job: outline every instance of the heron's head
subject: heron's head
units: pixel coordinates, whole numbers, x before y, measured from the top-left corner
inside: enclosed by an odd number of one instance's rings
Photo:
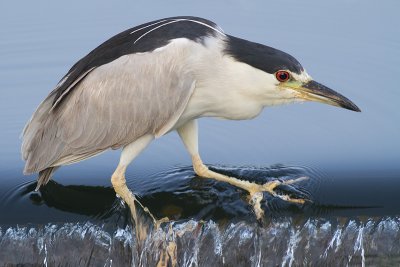
[[[266,78],[264,84],[269,96],[273,95],[280,99],[282,103],[293,101],[313,101],[340,107],[359,112],[361,111],[353,102],[337,92],[317,82],[312,79],[297,60],[289,54],[273,48],[234,37],[229,36],[228,46],[227,44],[226,52],[238,61],[248,64],[259,71],[260,69]]]

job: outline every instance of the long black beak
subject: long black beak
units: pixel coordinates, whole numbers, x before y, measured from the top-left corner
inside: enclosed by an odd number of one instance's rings
[[[298,91],[301,95],[301,97],[307,100],[315,101],[332,105],[337,106],[357,112],[361,112],[361,110],[351,101],[347,98],[333,90],[317,82],[313,81],[309,81],[301,86]]]

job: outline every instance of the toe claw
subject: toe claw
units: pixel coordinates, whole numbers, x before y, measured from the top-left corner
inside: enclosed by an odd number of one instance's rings
[[[308,178],[310,177],[304,176],[297,178],[284,181],[284,182],[281,183],[287,185],[288,185],[299,182],[306,180],[310,179]]]
[[[306,200],[307,201],[306,199],[302,199],[292,198],[290,196],[286,195],[277,195],[279,198],[285,201],[298,204],[305,204]]]

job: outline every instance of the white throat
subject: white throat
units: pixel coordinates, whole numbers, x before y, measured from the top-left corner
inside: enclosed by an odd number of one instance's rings
[[[278,91],[276,86],[277,81],[274,75],[266,73],[247,64],[237,61],[221,52],[224,45],[223,41],[213,38],[211,38],[205,41],[207,47],[200,48],[196,48],[197,53],[191,56],[187,66],[191,66],[196,77],[196,87],[185,111],[182,116],[182,120],[188,120],[200,117],[217,117],[234,120],[251,119],[258,115],[264,107],[287,103],[294,100],[294,95],[287,95],[289,92]]]

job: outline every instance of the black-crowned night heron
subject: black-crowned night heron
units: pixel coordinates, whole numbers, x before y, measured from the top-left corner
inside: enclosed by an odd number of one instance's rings
[[[111,179],[115,191],[129,206],[135,221],[136,215],[134,202],[135,198],[126,185],[125,172],[128,165],[151,141],[176,129],[192,158],[194,170],[199,177],[213,178],[247,190],[258,219],[263,214],[260,205],[263,191],[275,195],[274,188],[282,183],[293,183],[297,180],[283,182],[275,181],[260,185],[220,174],[210,170],[203,164],[198,151],[198,132],[196,119],[202,117],[216,117],[234,120],[250,119],[256,117],[265,107],[301,101],[316,101],[360,112],[356,105],[340,94],[314,81],[295,58],[279,50],[225,34],[216,24],[205,19],[194,17],[173,17],[150,22],[127,30],[106,41],[76,63],[37,109],[23,131],[22,155],[26,162],[24,174],[39,172],[37,188],[47,183],[56,169],[61,166],[82,161],[110,149],[122,148],[120,161]],[[288,201],[303,203],[302,199],[293,199],[287,196],[279,196]]]

